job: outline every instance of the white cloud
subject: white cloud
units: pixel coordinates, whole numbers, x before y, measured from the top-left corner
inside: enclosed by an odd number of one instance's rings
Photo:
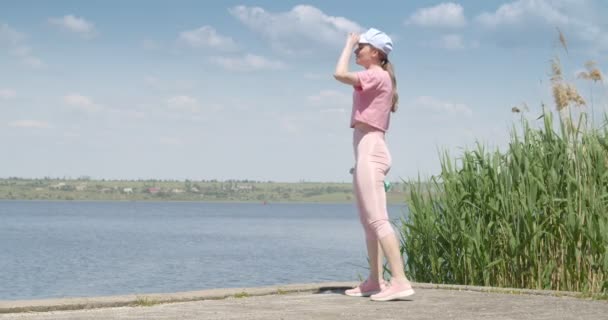
[[[20,42],[24,40],[25,36],[21,33],[13,29],[6,24],[2,24],[1,26],[0,24],[0,45],[7,45],[7,46],[11,45],[15,46]]]
[[[93,37],[96,33],[95,29],[94,24],[88,21],[83,18],[71,15],[67,15],[61,18],[48,18],[49,23],[59,26],[66,30],[80,34],[86,37]]]
[[[9,53],[19,59],[24,64],[33,68],[43,67],[44,63],[32,53],[31,48],[26,43],[26,35],[17,31],[6,24],[0,24],[0,48],[4,47],[8,48]]]
[[[101,110],[103,107],[93,102],[91,98],[75,93],[65,95],[63,99],[66,104],[72,107],[89,112],[96,112]]]
[[[185,110],[190,111],[195,113],[200,111],[200,107],[199,102],[195,98],[185,95],[179,95],[171,97],[167,101],[167,105],[170,109],[179,110]]]
[[[290,11],[277,13],[269,12],[259,7],[236,6],[228,10],[236,18],[252,30],[261,34],[269,40],[276,49],[287,52],[300,52],[304,50],[310,50],[311,43],[332,46],[342,45],[348,32],[360,32],[364,29],[358,24],[346,18],[337,16],[330,16],[315,7],[307,5],[300,5],[293,7]]]
[[[352,105],[352,100],[351,96],[342,92],[334,90],[322,90],[317,94],[308,96],[307,99],[312,105],[316,106],[329,107],[325,110],[334,110],[338,107],[343,107]]]
[[[40,68],[44,66],[44,63],[38,58],[30,56],[29,56],[22,58],[22,62],[27,65],[33,68]]]
[[[193,47],[199,48],[202,47],[211,48],[226,51],[232,51],[237,49],[237,45],[233,39],[229,37],[221,35],[211,26],[205,26],[194,30],[184,31],[180,33],[178,40],[183,42]]]
[[[22,44],[18,44],[11,49],[10,52],[13,55],[20,58],[23,63],[33,68],[38,68],[44,66],[44,63],[38,58],[32,55],[32,51],[30,47]]]
[[[472,109],[467,106],[468,105],[445,101],[429,96],[420,96],[413,102],[414,108],[424,109],[428,109],[436,112],[445,113],[452,115],[455,114],[459,114],[464,115],[469,117],[472,116]]]
[[[569,42],[583,42],[596,49],[603,50],[608,50],[608,36],[607,31],[602,29],[602,21],[593,21],[592,15],[585,11],[585,0],[577,1],[563,0],[559,1],[539,0],[519,0],[501,5],[495,12],[483,12],[475,18],[476,22],[485,29],[489,31],[502,32],[497,39],[511,43],[515,43],[538,42],[529,40],[532,36],[540,39],[555,35],[555,28],[559,27],[566,35]]]
[[[465,26],[467,23],[464,13],[463,7],[459,4],[449,2],[447,3],[442,3],[433,7],[419,9],[406,20],[406,24],[416,25],[426,27],[436,27],[459,28]]]
[[[16,91],[12,89],[0,89],[0,99],[8,99],[15,98],[16,96]]]
[[[45,129],[50,128],[50,124],[47,122],[35,120],[17,120],[19,121],[14,121],[7,124],[11,127],[20,128],[26,128]]]
[[[271,60],[262,56],[251,54],[247,54],[239,57],[214,57],[210,58],[211,62],[231,71],[247,72],[263,70],[276,70],[285,69],[286,65],[284,62],[276,60]]]
[[[562,13],[554,6],[550,2],[543,0],[519,0],[514,2],[504,4],[499,7],[496,11],[491,13],[485,12],[479,15],[476,19],[478,22],[487,27],[494,28],[503,25],[515,25],[538,19],[547,23],[554,25],[563,25],[569,23],[569,17]]]

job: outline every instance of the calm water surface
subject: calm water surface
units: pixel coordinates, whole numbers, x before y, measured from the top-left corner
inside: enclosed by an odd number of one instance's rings
[[[350,204],[253,204],[178,202],[90,202],[0,201],[0,300],[8,300],[110,295],[136,293],[156,293],[186,291],[214,288],[247,287],[294,283],[357,280],[359,275],[366,275],[366,258],[363,231],[359,223],[354,206]],[[389,206],[389,213],[393,220],[403,216],[406,210],[404,206]]]

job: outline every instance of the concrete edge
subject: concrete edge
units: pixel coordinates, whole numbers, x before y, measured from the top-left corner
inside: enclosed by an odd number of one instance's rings
[[[136,294],[112,296],[66,298],[35,300],[0,301],[0,314],[13,313],[58,311],[131,306],[147,306],[166,303],[184,302],[204,300],[224,299],[230,297],[241,298],[253,296],[307,292],[317,292],[341,290],[355,286],[357,282],[328,282],[326,283],[300,284],[281,285],[250,288],[231,288],[172,293],[152,294]]]
[[[69,298],[34,300],[0,301],[0,314],[10,313],[41,312],[88,309],[133,306],[149,306],[158,304],[231,298],[241,298],[253,296],[276,295],[294,293],[314,292],[314,293],[337,292],[356,286],[358,282],[328,282],[324,283],[298,284],[281,285],[249,288],[237,288],[215,289],[185,292],[156,294],[139,294],[78,298]],[[563,291],[539,290],[491,287],[421,283],[412,282],[412,286],[417,289],[433,289],[467,291],[490,293],[517,294],[563,297],[585,297],[583,293]]]
[[[547,290],[525,289],[513,288],[491,287],[478,286],[460,285],[441,284],[423,283],[413,283],[413,288],[428,289],[438,289],[447,290],[468,291],[490,293],[515,294],[548,296],[561,297],[573,297],[577,298],[586,297],[584,293],[579,292],[565,291]]]

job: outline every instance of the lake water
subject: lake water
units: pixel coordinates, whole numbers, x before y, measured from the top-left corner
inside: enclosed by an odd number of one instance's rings
[[[140,202],[0,201],[0,300],[10,300],[190,291],[213,288],[248,287],[282,284],[333,281],[353,281],[367,274],[364,235],[353,204],[288,204],[165,202]],[[406,213],[406,207],[402,206],[389,206],[390,217],[397,220]]]

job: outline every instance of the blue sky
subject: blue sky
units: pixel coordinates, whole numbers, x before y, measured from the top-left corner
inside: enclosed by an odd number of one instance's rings
[[[524,117],[534,120],[541,112],[541,102],[554,109],[549,82],[550,60],[559,54],[566,79],[577,85],[587,99],[591,84],[575,79],[587,60],[595,60],[600,68],[607,66],[608,43],[608,4],[601,0],[431,1],[153,1],[17,1],[0,2],[0,143],[3,148],[0,164],[0,177],[89,177],[111,179],[244,179],[282,181],[350,181],[349,168],[353,165],[352,132],[349,127],[351,88],[334,81],[332,74],[347,33],[377,27],[393,37],[395,46],[390,58],[395,65],[401,102],[399,111],[393,115],[387,139],[394,163],[388,178],[395,180],[430,176],[439,172],[439,151],[448,150],[455,155],[479,141],[491,147],[504,148],[511,128],[522,116],[511,112],[511,107],[528,105]],[[600,82],[594,86],[594,110],[598,115],[606,109],[606,85]],[[559,46],[557,27],[565,34],[569,47],[568,55]]]

